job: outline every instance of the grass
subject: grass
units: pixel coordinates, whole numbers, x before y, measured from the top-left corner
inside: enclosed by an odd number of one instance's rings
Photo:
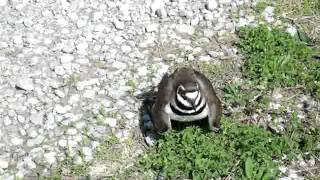
[[[305,86],[308,91],[320,97],[320,62],[312,58],[313,50],[304,43],[284,32],[278,29],[273,29],[269,30],[266,26],[261,25],[255,28],[247,27],[241,29],[239,35],[241,40],[239,46],[241,50],[245,55],[247,59],[243,67],[243,73],[245,77],[253,81],[257,84],[263,84],[270,88],[279,87],[287,87],[301,85]]]
[[[303,134],[303,136],[292,136],[296,134],[302,135],[299,128],[296,129],[292,127],[297,127],[296,123],[286,126],[288,127],[286,135],[280,135],[274,134],[256,125],[250,124],[243,124],[237,123],[228,118],[224,117],[222,123],[223,133],[219,134],[214,134],[204,131],[198,127],[189,127],[180,132],[176,131],[170,132],[158,140],[156,147],[140,158],[140,166],[145,169],[152,169],[162,176],[172,179],[182,179],[186,178],[197,179],[224,178],[229,177],[237,179],[266,179],[275,178],[280,175],[278,168],[281,163],[281,160],[285,155],[292,159],[299,153],[307,151],[316,151],[316,142],[320,141],[319,128],[310,134]]]

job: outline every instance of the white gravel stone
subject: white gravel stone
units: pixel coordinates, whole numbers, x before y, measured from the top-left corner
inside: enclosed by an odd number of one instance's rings
[[[13,144],[11,145],[17,146],[21,145],[23,143],[23,139],[17,137],[13,137],[10,142]]]
[[[153,0],[153,1],[150,6],[150,7],[153,13],[154,13],[158,10],[162,10],[163,9],[165,5],[164,0]]]
[[[191,35],[194,33],[194,27],[193,27],[189,25],[181,24],[177,26],[176,29],[179,33]]]
[[[142,66],[138,68],[138,75],[141,76],[146,76],[148,73],[148,68],[146,66]]]
[[[114,25],[116,29],[121,30],[123,30],[125,26],[124,22],[118,20],[114,20],[113,22],[113,26]]]
[[[0,8],[2,6],[6,6],[7,4],[7,0],[0,0]]]
[[[67,141],[63,139],[60,139],[58,142],[59,146],[62,147],[66,147],[67,145]]]
[[[113,118],[107,118],[109,117],[105,118],[106,123],[111,127],[113,128],[117,126],[117,119]]]
[[[20,45],[23,44],[23,40],[21,36],[13,36],[13,40],[14,44]]]
[[[55,111],[59,114],[64,114],[68,112],[72,109],[72,107],[68,105],[64,106],[60,105],[61,104],[56,104],[55,107]]]
[[[56,159],[55,155],[56,157],[56,152],[48,152],[50,153],[46,153],[45,152],[44,157],[47,163],[52,164],[56,162]]]
[[[57,75],[64,75],[66,73],[63,66],[55,66],[54,70]]]
[[[70,105],[78,103],[80,99],[80,95],[78,94],[75,94],[71,95],[68,101],[68,105],[69,103]]]
[[[124,112],[124,116],[128,119],[131,119],[135,117],[137,115],[134,113],[129,111],[125,111],[127,112]]]
[[[96,11],[98,12],[94,12],[93,16],[93,20],[96,21],[103,17],[103,12],[101,11]]]
[[[73,128],[69,128],[66,133],[69,135],[76,135],[78,133],[77,129]]]
[[[122,45],[124,46],[121,46],[121,51],[124,53],[128,53],[132,51],[130,50],[132,50],[130,46],[126,45]]]
[[[81,156],[75,156],[73,162],[77,165],[79,165],[83,164],[83,160]]]
[[[150,24],[145,27],[146,32],[157,32],[159,28],[159,24]]]
[[[73,55],[69,54],[65,54],[60,57],[60,61],[62,64],[69,63],[72,61],[73,61],[74,57]]]
[[[31,114],[30,119],[31,122],[36,125],[42,125],[43,123],[43,114],[44,116],[43,112],[39,112]]]
[[[145,141],[147,145],[152,146],[154,146],[156,142],[155,137],[151,134],[149,132],[145,138]]]
[[[4,119],[4,125],[7,126],[12,124],[12,119],[11,121],[10,117],[6,116]]]
[[[34,89],[34,87],[33,80],[30,78],[20,78],[17,80],[16,87],[17,87],[27,91],[30,91]]]
[[[218,3],[217,0],[207,0],[206,8],[209,10],[213,10],[217,8],[218,7]]]
[[[86,98],[90,99],[94,99],[95,97],[96,92],[93,90],[85,90],[84,94],[83,92],[83,97]]]
[[[87,54],[88,44],[89,43],[83,42],[81,43],[80,43],[76,46],[77,50],[78,53],[82,55],[86,55]]]
[[[4,169],[8,168],[9,164],[9,162],[5,160],[0,159],[0,169]]]
[[[288,32],[291,36],[295,36],[297,33],[297,29],[293,26],[291,25],[290,24],[286,30],[286,32]]]
[[[264,11],[263,13],[266,21],[269,23],[273,22],[274,20],[274,16],[273,18],[274,14],[274,7],[268,6],[267,6]]]
[[[98,78],[94,78],[94,79],[87,80],[78,82],[76,86],[78,90],[82,90],[86,87],[88,86],[97,85],[99,83],[99,79]]]

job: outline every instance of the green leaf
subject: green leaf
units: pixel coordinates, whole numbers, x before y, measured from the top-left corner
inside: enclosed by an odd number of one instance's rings
[[[253,179],[253,175],[254,171],[253,173],[254,168],[253,170],[254,166],[253,161],[250,157],[246,159],[245,164],[245,169],[246,177],[250,178],[248,179]]]

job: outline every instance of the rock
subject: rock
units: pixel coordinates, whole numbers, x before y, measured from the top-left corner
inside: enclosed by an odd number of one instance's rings
[[[12,123],[12,121],[9,116],[6,116],[4,119],[4,125],[7,126],[11,125]]]
[[[88,147],[83,147],[82,150],[83,155],[92,157],[92,149]]]
[[[155,13],[156,13],[157,10],[161,10],[164,9],[165,4],[163,0],[153,0],[153,1],[150,6],[152,12]]]
[[[105,118],[106,123],[112,128],[113,128],[117,126],[117,120],[114,118]]]
[[[69,63],[72,61],[73,61],[74,58],[73,55],[69,54],[65,54],[60,57],[60,61],[62,64]]]
[[[288,32],[291,36],[295,36],[297,33],[297,29],[293,26],[291,25],[290,24],[286,30],[286,32]]]
[[[76,86],[77,88],[77,90],[83,90],[85,87],[95,85],[99,83],[99,79],[98,78],[94,78],[94,79],[87,80],[78,82]]]
[[[123,30],[125,26],[124,22],[118,20],[114,20],[113,22],[113,26],[114,25],[116,29],[121,30]]]
[[[72,105],[79,102],[80,98],[80,95],[78,94],[74,94],[72,95],[71,95],[68,101],[68,104]]]
[[[29,139],[27,142],[27,146],[29,147],[33,147],[33,146],[41,144],[44,140],[46,138],[42,135],[38,135],[37,137],[33,139]]]
[[[87,25],[87,20],[83,19],[78,19],[77,23],[77,27],[80,28],[81,28]]]
[[[230,4],[232,0],[219,0],[220,5],[221,4],[226,4],[224,5],[229,4]]]
[[[85,42],[81,42],[83,43],[79,43],[76,47],[78,53],[82,55],[86,55],[88,52],[87,53],[88,44]]]
[[[13,144],[11,145],[17,146],[22,144],[23,143],[23,139],[17,137],[13,137],[15,138],[12,138],[10,142]]]
[[[60,139],[58,142],[59,146],[62,147],[66,147],[67,145],[67,141],[63,139]]]
[[[36,168],[36,164],[35,163],[30,156],[28,156],[23,159],[24,164],[28,167],[27,168],[31,169],[35,169]]]
[[[57,89],[57,90],[54,91],[55,95],[59,96],[57,97],[64,98],[65,97],[65,93],[62,91]]]
[[[159,24],[150,24],[146,26],[145,29],[146,32],[157,32],[159,27]]]
[[[93,90],[87,90],[83,93],[83,97],[86,98],[90,99],[94,99],[95,97],[96,92]]]
[[[127,112],[124,112],[124,116],[128,119],[131,119],[135,117],[137,115],[134,113],[129,111],[125,111]]]
[[[8,168],[9,165],[8,161],[0,159],[0,169],[4,169]]]
[[[101,11],[96,11],[98,12],[94,12],[93,17],[93,21],[96,21],[103,17],[103,12]]]
[[[19,45],[23,44],[23,40],[21,36],[13,36],[13,43]]]
[[[183,24],[179,24],[181,25],[177,25],[176,29],[179,33],[184,34],[192,35],[194,32],[194,28],[192,26]]]
[[[38,113],[34,113],[30,115],[30,120],[33,124],[38,125],[42,125],[43,123],[43,119],[44,113],[42,112],[36,112]]]
[[[274,17],[273,19],[274,13],[274,7],[268,6],[267,6],[264,11],[263,13],[265,18],[266,22],[270,23],[274,21]]]
[[[8,5],[7,4],[7,0],[0,0],[0,7]],[[1,165],[0,167],[1,169]]]
[[[77,129],[73,128],[69,128],[66,133],[66,134],[71,135],[76,135],[78,133]]]
[[[125,69],[127,66],[127,64],[122,62],[117,61],[113,63],[112,66],[113,67],[120,70],[121,69]]]
[[[55,155],[56,157],[56,152],[48,152],[50,153],[45,153],[44,155],[45,161],[51,165],[52,164],[56,162],[56,158]]]
[[[156,142],[154,135],[150,133],[147,133],[147,136],[145,137],[145,141],[148,146],[154,146]]]
[[[206,6],[207,9],[212,11],[213,10],[217,8],[218,7],[218,3],[217,0],[208,0]]]
[[[131,52],[131,47],[127,45],[123,45],[122,47],[121,45],[121,49],[123,53],[127,53]]]
[[[64,114],[68,112],[72,109],[72,107],[68,105],[64,106],[60,105],[61,104],[56,104],[55,107],[55,111],[59,114]]]
[[[29,91],[33,90],[34,88],[33,80],[30,78],[19,78],[17,81],[16,85],[15,85],[16,87],[24,90]]]
[[[77,155],[77,156],[74,157],[73,161],[76,165],[80,165],[84,163],[83,162],[82,157]]]
[[[148,68],[146,66],[143,66],[139,67],[137,71],[139,72],[137,73],[139,77],[140,76],[146,76],[148,73]]]
[[[54,70],[57,75],[61,75],[61,76],[65,74],[66,73],[63,66],[55,66]]]

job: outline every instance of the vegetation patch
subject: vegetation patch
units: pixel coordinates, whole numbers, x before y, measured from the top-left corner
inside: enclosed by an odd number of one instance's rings
[[[298,154],[305,150],[316,150],[315,142],[319,142],[319,129],[316,130],[317,135],[317,139],[311,138],[312,134],[302,134],[307,137],[291,136],[295,134],[303,135],[294,129],[288,129],[288,135],[278,135],[264,129],[256,125],[236,123],[227,118],[223,118],[222,123],[223,133],[217,134],[206,132],[197,127],[189,127],[180,132],[174,131],[170,132],[158,140],[156,147],[140,158],[140,164],[143,169],[152,169],[159,173],[160,176],[176,179],[190,178],[195,179],[206,179],[230,176],[237,179],[241,178],[252,179],[267,179],[274,178],[279,176],[278,166],[283,162],[279,161],[285,157],[292,159]],[[314,141],[307,144],[300,143],[307,140]]]
[[[320,61],[312,58],[313,50],[306,45],[305,43],[300,41],[286,33],[278,29],[273,29],[269,30],[268,27],[262,25],[257,27],[245,27],[241,29],[239,33],[240,39],[240,48],[246,57],[245,63],[243,67],[243,73],[245,77],[253,81],[257,84],[263,84],[270,88],[279,87],[284,87],[300,85],[305,86],[308,91],[315,94],[320,98]]]

